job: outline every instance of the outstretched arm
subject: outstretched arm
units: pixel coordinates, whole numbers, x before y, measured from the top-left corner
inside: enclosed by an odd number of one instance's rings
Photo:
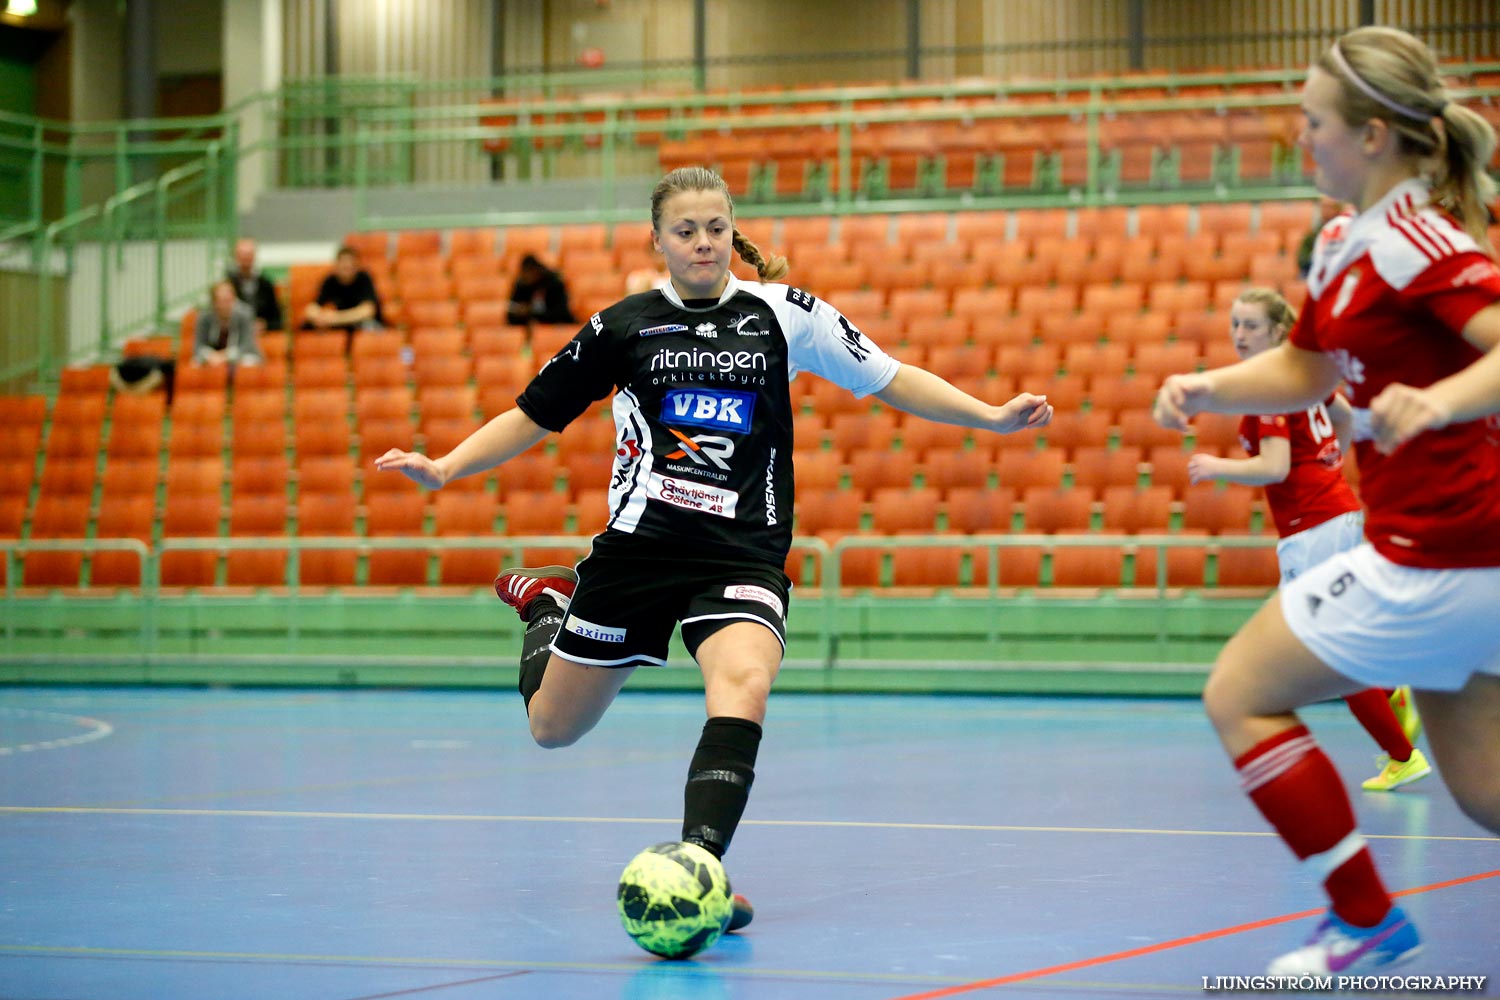
[[[1191,483],[1219,480],[1252,486],[1260,486],[1284,481],[1290,470],[1290,442],[1287,438],[1267,437],[1260,441],[1260,454],[1243,459],[1228,459],[1202,453],[1193,453],[1188,462],[1189,479]]]
[[[1239,363],[1205,372],[1169,376],[1164,382],[1153,409],[1156,421],[1166,428],[1185,430],[1191,417],[1202,412],[1239,414],[1292,412],[1310,407],[1325,400],[1339,382],[1339,370],[1332,358],[1321,352],[1307,351],[1285,343]]]
[[[400,472],[426,488],[435,489],[454,479],[488,470],[523,452],[542,440],[550,432],[537,424],[519,408],[509,410],[492,419],[475,431],[445,456],[435,460],[419,453],[392,449],[376,459],[376,469]]]
[[[1005,433],[1046,426],[1052,418],[1053,410],[1044,397],[1023,392],[1002,405],[989,404],[969,395],[938,376],[917,366],[902,364],[891,382],[874,396],[886,404],[932,421]]]

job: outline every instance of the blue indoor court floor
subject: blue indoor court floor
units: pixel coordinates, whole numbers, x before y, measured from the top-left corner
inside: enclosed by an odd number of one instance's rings
[[[1206,996],[1202,978],[1253,974],[1308,933],[1322,894],[1244,798],[1195,700],[774,695],[749,809],[727,860],[731,879],[758,907],[755,924],[687,962],[662,962],[637,949],[618,926],[613,895],[619,870],[642,846],[677,838],[683,779],[703,719],[701,696],[626,692],[596,731],[572,749],[544,751],[531,745],[514,692],[145,689],[0,687],[0,996],[9,1000],[513,1000],[869,1000]],[[1487,994],[1500,996],[1500,843],[1463,817],[1435,777],[1391,795],[1358,792],[1357,781],[1374,773],[1374,746],[1342,706],[1318,706],[1305,716],[1352,786],[1360,820],[1386,877],[1426,936],[1424,954],[1398,971],[1412,975],[1488,975]]]

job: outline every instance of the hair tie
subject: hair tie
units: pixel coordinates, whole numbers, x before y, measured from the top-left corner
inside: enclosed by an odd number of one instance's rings
[[[1440,117],[1448,102],[1443,99],[1437,112],[1429,112],[1415,109],[1400,103],[1378,91],[1356,73],[1341,52],[1339,42],[1335,41],[1329,51],[1330,57],[1348,81],[1369,98],[1390,110],[1411,119],[1422,121],[1429,121],[1434,117]]]

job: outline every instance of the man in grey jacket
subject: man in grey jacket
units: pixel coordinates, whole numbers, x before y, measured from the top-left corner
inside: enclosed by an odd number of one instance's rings
[[[199,364],[218,364],[259,365],[263,359],[255,329],[255,315],[251,307],[238,299],[233,283],[223,279],[212,287],[210,308],[198,315],[195,332],[194,363]]]

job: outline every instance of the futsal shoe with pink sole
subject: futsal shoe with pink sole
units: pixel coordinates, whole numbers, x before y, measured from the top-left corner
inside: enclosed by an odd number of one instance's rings
[[[1303,947],[1279,957],[1270,964],[1268,971],[1270,975],[1323,975],[1334,973],[1370,972],[1404,962],[1418,954],[1421,948],[1420,939],[1414,926],[1400,907],[1392,907],[1386,917],[1374,927],[1364,928],[1349,924],[1330,911],[1321,922]]]
[[[577,575],[572,567],[557,565],[535,568],[511,568],[502,570],[494,582],[495,594],[505,603],[515,609],[523,622],[529,622],[533,605],[540,598],[547,597],[554,601],[560,610],[566,612],[576,589]]]

